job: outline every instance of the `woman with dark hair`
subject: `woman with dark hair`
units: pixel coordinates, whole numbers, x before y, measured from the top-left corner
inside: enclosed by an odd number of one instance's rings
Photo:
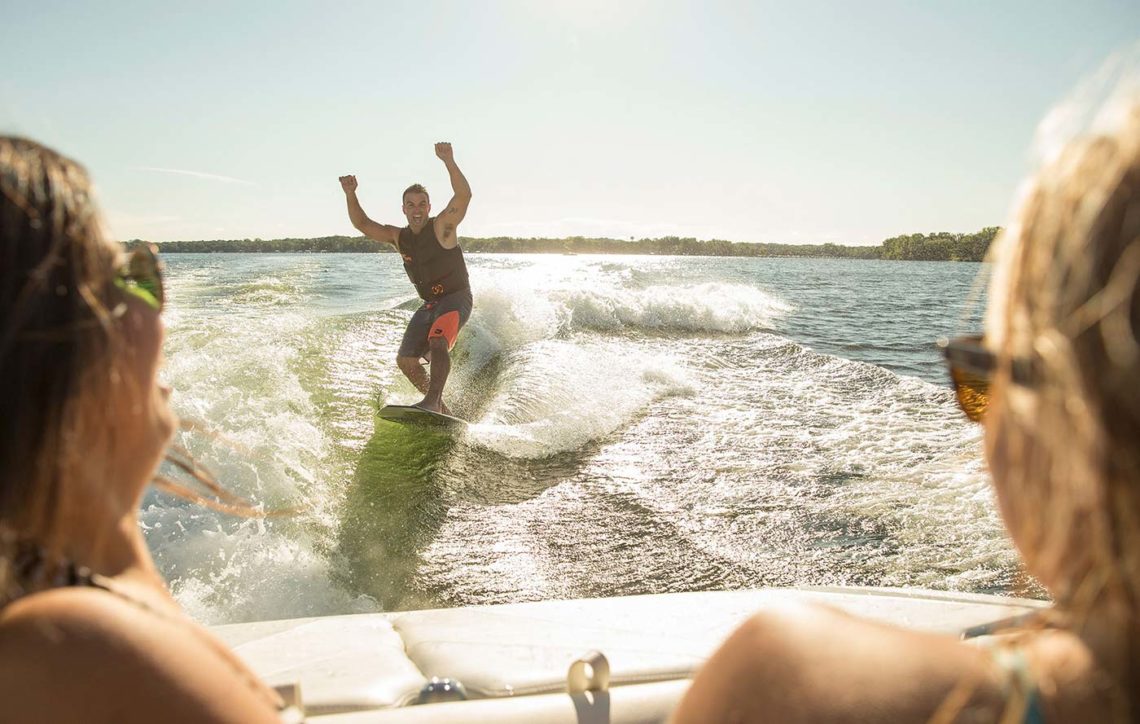
[[[169,391],[157,379],[162,360],[164,298],[160,265],[151,248],[142,246],[129,255],[104,235],[86,174],[80,166],[33,141],[0,136],[0,699],[5,721],[278,722],[282,701],[230,651],[180,610],[155,567],[137,522],[141,494],[154,478],[178,423],[168,401]]]
[[[1001,514],[1027,568],[1052,594],[1055,605],[1046,620],[973,643],[871,623],[825,609],[761,612],[739,629],[703,667],[678,709],[675,722],[1066,722],[1140,722],[1140,97],[1134,93],[1114,103],[1115,123],[1107,130],[1077,138],[1037,175],[1014,223],[996,240],[984,338],[954,339],[943,346],[961,405],[970,417],[984,426],[985,450]]]

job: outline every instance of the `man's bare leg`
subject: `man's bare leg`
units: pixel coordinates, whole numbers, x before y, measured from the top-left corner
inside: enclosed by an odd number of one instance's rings
[[[397,357],[397,363],[400,369],[413,385],[423,394],[428,395],[430,387],[430,376],[421,361],[421,357]],[[440,400],[438,411],[448,415],[452,414],[449,408]],[[430,361],[431,357],[430,351],[424,357]],[[417,406],[423,407],[422,401]]]
[[[420,361],[420,357],[412,357],[398,356],[397,361],[398,367],[417,390],[426,395],[429,389],[429,375]]]
[[[442,402],[442,393],[450,371],[450,358],[447,340],[442,337],[434,337],[429,340],[430,356],[430,371],[428,388],[425,392],[425,397],[417,406],[430,411],[450,414]]]

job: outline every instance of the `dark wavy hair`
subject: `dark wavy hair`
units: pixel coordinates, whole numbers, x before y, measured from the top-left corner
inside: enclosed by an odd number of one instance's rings
[[[0,135],[0,590],[6,585],[6,541],[33,543],[46,555],[58,557],[56,538],[64,476],[81,466],[95,464],[84,456],[94,449],[113,450],[118,441],[114,421],[107,416],[114,396],[133,383],[131,375],[118,368],[123,340],[116,320],[122,300],[112,281],[124,254],[121,245],[105,237],[87,173],[79,164],[32,140]],[[166,451],[166,461],[208,492],[203,494],[164,474],[151,481],[159,489],[221,511],[252,517],[288,515],[294,510],[267,511],[226,490],[183,449],[175,445]],[[196,423],[183,423],[183,428],[211,434]]]
[[[117,245],[106,239],[91,195],[91,183],[81,165],[33,141],[16,137],[0,137],[0,410],[0,526],[50,537],[59,498],[61,477],[99,421],[93,419],[91,401],[108,395],[114,379],[112,353],[116,335],[110,304],[111,280],[119,252]]]

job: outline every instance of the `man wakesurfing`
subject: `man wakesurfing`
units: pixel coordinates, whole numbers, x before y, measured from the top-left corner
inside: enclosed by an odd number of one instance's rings
[[[473,304],[464,257],[458,245],[457,227],[464,218],[472,196],[470,185],[456,164],[450,142],[435,143],[435,153],[444,163],[449,174],[454,196],[443,211],[433,219],[428,192],[421,184],[413,184],[404,191],[402,208],[409,224],[402,228],[372,221],[363,211],[356,194],[358,184],[355,175],[340,176],[339,180],[346,196],[349,217],[354,227],[373,240],[390,244],[401,254],[406,272],[424,303],[413,315],[407,327],[397,355],[398,368],[425,397],[416,406],[432,412],[451,414],[441,398],[450,370],[450,355],[459,331],[469,318]],[[430,363],[430,372],[424,370],[423,359]]]

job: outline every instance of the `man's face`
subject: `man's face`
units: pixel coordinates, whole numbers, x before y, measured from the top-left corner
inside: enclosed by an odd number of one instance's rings
[[[414,227],[418,227],[423,225],[429,217],[430,209],[430,204],[427,194],[413,192],[405,195],[403,205],[403,211],[410,225]]]

